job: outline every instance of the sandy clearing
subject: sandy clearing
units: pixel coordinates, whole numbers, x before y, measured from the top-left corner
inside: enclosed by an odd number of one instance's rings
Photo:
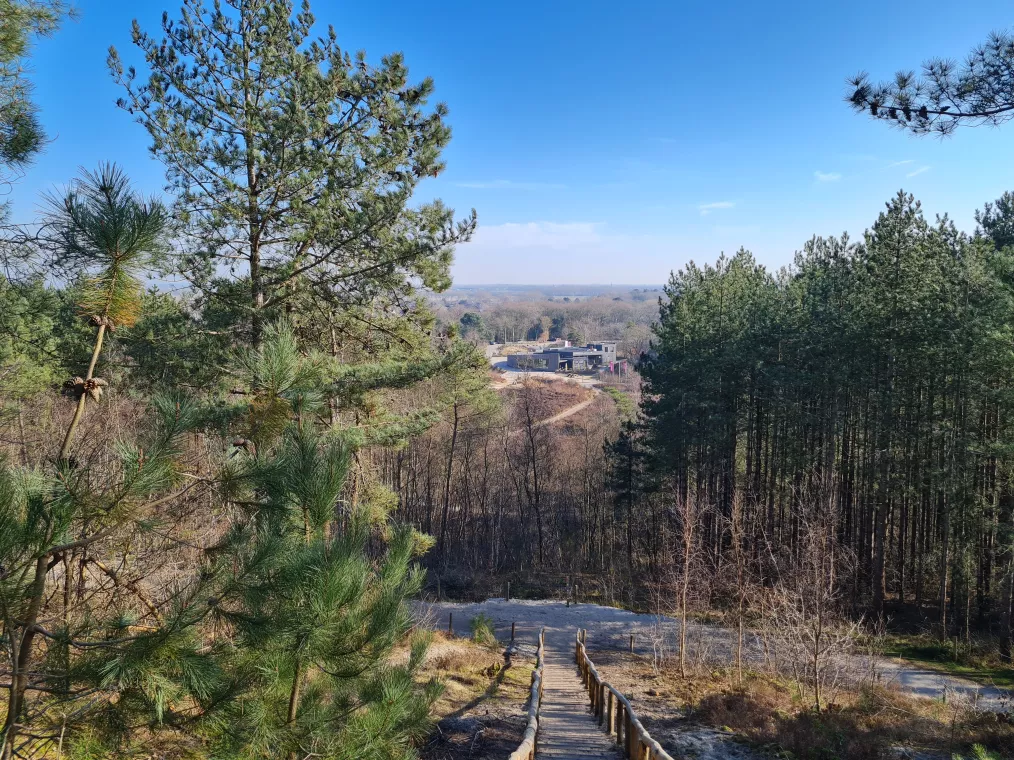
[[[479,603],[417,602],[418,615],[434,628],[446,630],[449,614],[453,616],[453,628],[456,633],[466,635],[471,617],[482,613],[492,618],[498,638],[504,640],[510,637],[511,623],[515,624],[519,643],[529,643],[535,640],[541,627],[546,627],[547,648],[571,649],[578,628],[588,629],[589,645],[595,648],[627,649],[633,633],[635,652],[649,656],[660,642],[672,642],[679,628],[679,622],[669,617],[635,613],[625,610],[592,604],[574,604],[545,600],[507,600],[495,598]],[[960,698],[990,711],[1009,711],[1012,705],[1012,696],[1005,690],[921,667],[901,660],[884,658],[857,658],[857,668],[874,668],[881,681],[914,696],[937,699],[945,696],[949,699]],[[688,649],[707,661],[730,662],[733,640],[731,632],[718,626],[690,623],[688,627]],[[750,657],[759,663],[764,659],[759,639],[754,635],[749,642]]]

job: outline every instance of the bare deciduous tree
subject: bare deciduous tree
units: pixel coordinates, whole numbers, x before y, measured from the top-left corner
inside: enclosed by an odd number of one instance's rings
[[[841,542],[837,534],[837,502],[831,490],[826,488],[800,497],[798,538],[795,547],[780,559],[772,612],[777,632],[779,662],[788,665],[802,697],[811,696],[814,708],[819,712],[842,684],[849,669],[856,661],[853,655],[862,621],[850,620],[845,615],[846,600],[844,592],[847,579],[856,568],[855,557]]]

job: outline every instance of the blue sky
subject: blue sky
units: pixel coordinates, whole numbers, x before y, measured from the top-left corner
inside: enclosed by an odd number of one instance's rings
[[[768,267],[784,266],[810,236],[849,233],[858,237],[899,187],[914,193],[930,217],[947,212],[965,229],[973,228],[973,210],[1014,187],[1014,123],[1005,129],[967,129],[948,139],[915,138],[853,114],[842,101],[846,77],[864,68],[880,79],[935,55],[960,58],[992,30],[1012,26],[1011,6],[1003,2],[704,2],[532,0],[347,2],[316,0],[312,7],[320,24],[334,23],[343,47],[366,50],[371,60],[401,49],[414,77],[433,76],[439,99],[449,104],[454,132],[445,174],[422,185],[419,199],[438,197],[463,212],[475,206],[481,225],[473,242],[459,248],[453,273],[458,283],[658,283],[690,259],[703,263],[745,245]],[[163,10],[178,11],[175,0],[76,0],[81,17],[37,46],[32,68],[44,124],[53,141],[11,192],[17,219],[31,219],[41,192],[104,160],[116,160],[149,192],[162,188],[162,167],[149,156],[145,131],[114,105],[118,90],[105,69],[106,48],[115,44],[127,63],[141,63],[129,40],[132,17],[154,34]]]

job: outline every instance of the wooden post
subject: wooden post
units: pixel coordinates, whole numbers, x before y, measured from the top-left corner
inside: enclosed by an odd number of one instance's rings
[[[615,714],[615,727],[616,741],[617,745],[622,745],[624,740],[624,730],[625,726],[624,721],[624,714],[622,702],[617,699],[616,701]]]
[[[515,631],[516,621],[512,622],[511,631],[511,641],[512,643],[515,639]]]
[[[614,717],[613,713],[614,709],[613,691],[607,691],[605,715],[605,724],[607,735],[611,735],[614,729]]]
[[[510,601],[510,590],[511,582],[508,580],[506,583],[506,601]]]
[[[449,613],[448,624],[448,633],[449,637],[453,638],[454,633],[453,632],[453,613]]]
[[[630,653],[633,653],[634,651],[635,634],[631,632],[630,637],[629,649]]]
[[[633,718],[629,711],[625,713],[625,730],[627,741],[627,757],[631,760],[636,760],[635,750],[636,746],[637,738],[633,723]]]

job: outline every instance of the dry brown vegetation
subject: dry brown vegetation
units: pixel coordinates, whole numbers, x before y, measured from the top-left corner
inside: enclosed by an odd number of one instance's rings
[[[461,638],[449,639],[437,633],[418,677],[421,683],[435,677],[444,683],[444,691],[434,708],[434,718],[438,721],[430,739],[420,750],[420,760],[499,760],[510,754],[520,743],[526,723],[525,705],[528,695],[533,658],[519,654],[513,655],[511,666],[505,667],[502,647],[483,645]]]
[[[594,392],[575,384],[530,377],[500,393],[503,413],[488,417],[473,417],[460,425],[456,440],[450,422],[441,423],[400,450],[377,450],[372,464],[381,480],[398,494],[398,517],[431,534],[439,530],[449,451],[453,440],[457,451],[449,478],[449,517],[445,551],[427,555],[429,588],[451,598],[480,598],[503,595],[506,581],[513,580],[515,593],[522,593],[530,580],[533,596],[541,575],[592,571],[600,577],[611,577],[616,565],[613,552],[621,530],[607,482],[608,468],[602,441],[616,435],[620,420],[616,402],[606,394]],[[591,397],[592,403],[578,413],[548,425],[541,422]]]
[[[525,398],[516,398],[529,392],[533,397],[531,404],[533,413],[540,419],[546,419],[590,398],[593,391],[578,384],[532,374],[520,384],[509,387],[503,391],[504,402],[510,407],[515,408],[525,403]],[[519,424],[524,422],[519,419]]]
[[[979,743],[1004,758],[1014,757],[1014,722],[1009,715],[973,711],[963,704],[908,697],[882,686],[838,690],[835,701],[819,714],[802,701],[792,683],[773,675],[748,671],[739,685],[734,669],[694,668],[683,678],[675,666],[657,670],[649,658],[610,650],[594,650],[589,653],[606,679],[628,696],[649,732],[675,756],[696,733],[716,729],[723,733],[709,738],[710,743],[746,743],[754,756],[784,756],[806,760],[842,759],[869,760],[901,756],[902,748],[921,757],[949,758],[952,752],[967,753],[972,743]]]

